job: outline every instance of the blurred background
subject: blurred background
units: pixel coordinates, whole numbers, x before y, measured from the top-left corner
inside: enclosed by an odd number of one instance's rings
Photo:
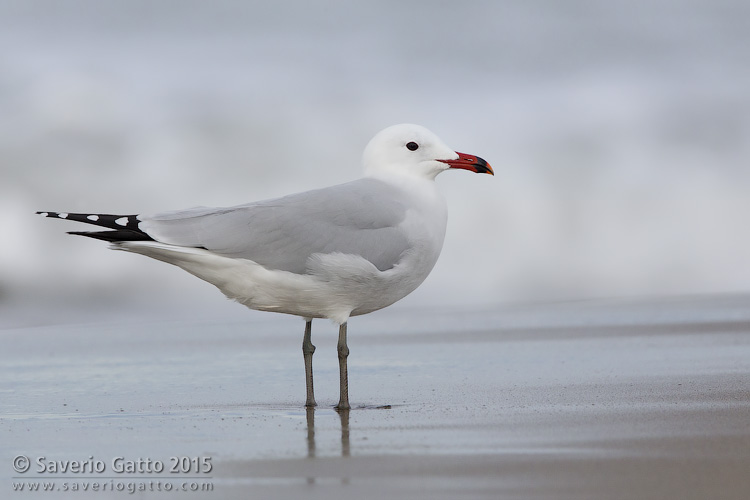
[[[119,213],[149,213],[199,205],[228,206],[359,178],[361,150],[376,131],[399,122],[426,125],[454,149],[484,157],[495,168],[495,178],[448,171],[437,180],[449,204],[450,220],[443,254],[430,278],[398,307],[459,307],[548,300],[750,291],[750,2],[739,0],[683,1],[375,1],[361,2],[139,1],[0,1],[0,310],[5,324],[30,324],[102,310],[172,312],[243,317],[248,311],[223,299],[217,290],[180,270],[140,256],[108,251],[104,243],[64,235],[80,225],[34,217],[37,210]]]

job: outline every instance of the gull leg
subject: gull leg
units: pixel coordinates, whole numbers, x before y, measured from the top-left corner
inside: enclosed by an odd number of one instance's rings
[[[347,362],[347,358],[349,354],[349,350],[347,344],[347,323],[345,322],[340,325],[338,342],[337,346],[340,374],[340,398],[339,402],[336,406],[336,410],[349,410],[350,408],[348,393],[348,383]]]
[[[305,329],[302,347],[305,367],[306,383],[306,407],[313,407],[317,405],[314,398],[313,380],[312,361],[313,354],[315,351],[315,347],[311,342],[311,329],[312,319],[306,321]]]

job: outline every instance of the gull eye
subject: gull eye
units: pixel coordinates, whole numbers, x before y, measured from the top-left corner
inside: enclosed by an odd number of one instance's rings
[[[419,146],[415,141],[414,143],[413,141],[406,144],[407,149],[411,150],[409,151],[414,151],[418,149],[419,147]]]

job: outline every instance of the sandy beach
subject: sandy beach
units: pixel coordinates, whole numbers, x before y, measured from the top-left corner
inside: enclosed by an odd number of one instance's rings
[[[482,498],[676,498],[748,498],[750,461],[750,296],[722,296],[537,304],[471,311],[397,311],[352,321],[349,357],[352,411],[342,415],[331,409],[338,396],[334,325],[319,322],[314,330],[317,409],[305,411],[300,321],[272,315],[251,316],[249,322],[138,318],[5,328],[1,330],[2,458],[3,497],[92,497],[83,484],[100,483],[97,498],[157,498],[180,493],[196,498]],[[126,463],[162,462],[166,471],[117,472],[115,458]],[[104,466],[104,471],[50,472],[50,461],[58,467],[66,460]],[[29,483],[51,483],[54,493],[28,492]],[[18,473],[17,462],[19,455],[29,460],[28,471]],[[211,471],[198,470],[208,457]],[[185,470],[169,473],[175,461]]]

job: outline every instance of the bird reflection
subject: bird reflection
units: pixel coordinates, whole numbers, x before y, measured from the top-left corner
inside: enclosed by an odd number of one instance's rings
[[[341,457],[350,457],[350,438],[349,419],[350,409],[336,409],[339,416],[341,429]],[[315,418],[315,407],[306,407],[307,437],[306,435],[307,445],[307,458],[316,458]]]
[[[306,435],[307,447],[307,458],[316,458],[315,416],[315,407],[306,407],[307,437]],[[350,448],[349,409],[336,409],[339,416],[341,428],[341,457],[350,457]],[[307,477],[307,484],[315,484],[317,478],[313,477]],[[342,481],[343,485],[349,483],[349,478],[343,477]]]
[[[350,445],[349,418],[350,409],[339,409],[337,411],[339,415],[341,424],[341,441],[342,449],[341,451],[342,457],[350,457]]]
[[[307,448],[308,452],[307,454],[308,458],[314,458],[316,453],[315,440],[314,418],[315,414],[315,407],[306,407],[307,435]]]

